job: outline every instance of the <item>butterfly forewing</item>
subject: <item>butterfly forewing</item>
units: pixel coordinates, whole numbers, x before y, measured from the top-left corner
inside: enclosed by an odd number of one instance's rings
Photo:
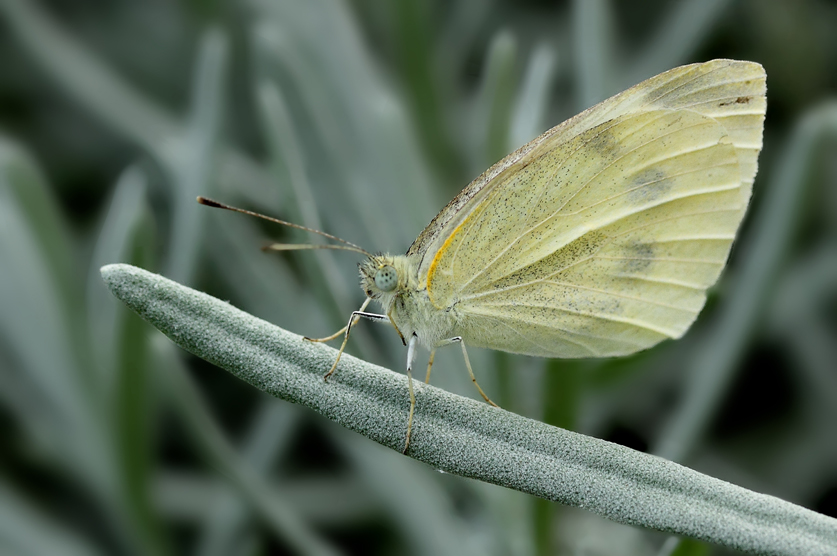
[[[704,63],[678,67],[651,78],[592,107],[551,129],[506,157],[487,170],[470,184],[445,207],[415,240],[408,251],[408,255],[419,255],[420,277],[425,276],[436,252],[465,215],[481,202],[485,191],[500,186],[508,174],[538,154],[535,147],[549,148],[615,118],[640,111],[660,109],[688,109],[716,119],[728,132],[738,155],[743,181],[742,197],[748,200],[757,167],[757,159],[762,143],[762,133],[766,102],[765,72],[761,65],[752,62],[720,59]]]
[[[599,105],[545,134],[488,172],[489,179],[462,192],[468,199],[447,216],[444,210],[416,243],[428,249],[422,264],[431,301],[440,308],[454,305],[470,343],[513,352],[562,357],[616,356],[647,348],[663,339],[682,335],[703,307],[706,289],[718,279],[749,198],[761,136],[764,107],[764,75],[758,64],[718,61],[669,71]]]

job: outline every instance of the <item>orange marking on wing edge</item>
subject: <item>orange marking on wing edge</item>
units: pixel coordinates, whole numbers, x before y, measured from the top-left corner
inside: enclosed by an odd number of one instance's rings
[[[445,308],[433,299],[433,293],[431,287],[431,283],[437,267],[437,264],[450,245],[454,238],[461,229],[470,219],[476,211],[472,211],[454,230],[448,237],[436,253],[428,271],[426,279],[428,296],[432,304],[439,309]]]

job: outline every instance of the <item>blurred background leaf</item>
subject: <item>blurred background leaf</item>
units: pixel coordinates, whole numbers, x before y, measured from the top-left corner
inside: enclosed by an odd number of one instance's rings
[[[767,68],[769,105],[763,153],[752,206],[726,272],[694,328],[685,338],[623,360],[543,361],[478,350],[472,357],[483,387],[509,410],[642,450],[661,454],[709,474],[837,517],[837,227],[837,34],[837,5],[828,0],[540,1],[233,0],[127,1],[0,0],[0,332],[0,549],[13,554],[311,554],[726,554],[721,548],[635,529],[506,490],[437,473],[301,410],[264,396],[219,370],[176,350],[112,298],[98,277],[104,263],[130,262],[203,289],[279,326],[312,336],[331,334],[361,302],[353,255],[341,252],[265,254],[258,249],[267,241],[313,241],[302,234],[198,206],[192,199],[200,193],[335,233],[374,251],[403,252],[436,212],[471,179],[512,149],[598,100],[676,65],[719,57],[753,59]],[[404,350],[390,330],[359,326],[348,350],[373,362],[400,369]],[[438,354],[433,384],[471,397],[475,394],[455,352]]]

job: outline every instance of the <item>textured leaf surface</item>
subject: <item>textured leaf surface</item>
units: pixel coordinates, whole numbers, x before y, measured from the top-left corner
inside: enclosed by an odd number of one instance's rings
[[[409,455],[440,470],[505,486],[552,500],[584,508],[611,519],[711,541],[759,554],[784,555],[837,555],[837,521],[770,496],[758,494],[696,472],[686,467],[614,444],[539,423],[423,384],[416,384],[418,403]],[[299,337],[238,310],[224,302],[129,265],[111,265],[103,268],[102,275],[114,294],[179,345],[272,395],[308,406],[331,419],[392,449],[401,449],[409,401],[404,376],[345,355],[333,380],[323,384],[322,376],[337,352],[327,346],[305,343]]]

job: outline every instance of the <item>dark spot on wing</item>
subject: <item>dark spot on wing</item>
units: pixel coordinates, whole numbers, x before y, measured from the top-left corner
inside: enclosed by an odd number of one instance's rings
[[[740,96],[735,99],[722,102],[718,104],[719,107],[723,107],[738,104],[748,104],[752,98],[751,96]]]
[[[648,201],[652,201],[657,199],[666,193],[671,189],[671,182],[667,178],[666,173],[657,168],[647,168],[636,175],[628,184],[627,188],[629,202],[633,204],[642,204]]]
[[[645,271],[653,264],[655,256],[655,249],[653,243],[641,243],[638,242],[625,245],[625,250],[623,255],[625,271],[629,273],[635,273]]]
[[[614,136],[612,132],[609,128],[613,125],[612,121],[601,125],[590,137],[587,141],[585,148],[592,150],[599,154],[604,160],[613,160],[622,152],[623,147],[620,143]]]

